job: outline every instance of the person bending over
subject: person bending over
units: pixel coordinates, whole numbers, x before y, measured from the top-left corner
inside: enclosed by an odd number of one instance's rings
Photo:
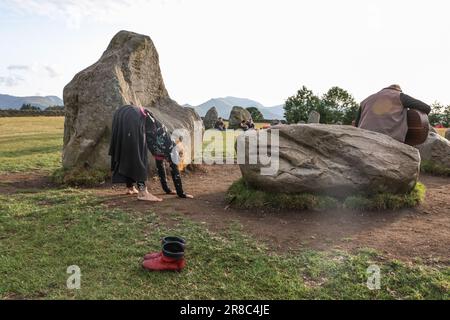
[[[112,126],[112,134],[109,153],[111,157],[112,183],[125,183],[127,186],[127,194],[131,195],[138,194],[138,200],[154,202],[159,202],[163,200],[149,193],[146,184],[148,176],[148,159],[146,129],[146,124],[147,114],[144,109],[129,105],[119,108],[114,114]],[[137,190],[135,185],[137,183]]]
[[[408,131],[407,114],[407,109],[415,109],[428,115],[431,111],[430,106],[403,93],[400,85],[392,85],[371,96],[362,102],[355,123],[356,127],[385,134],[403,143],[405,142],[406,136]]]
[[[218,120],[215,124],[215,129],[219,131],[226,131],[225,123],[224,122],[222,118],[218,118]]]
[[[179,167],[180,160],[179,148],[176,143],[172,140],[167,128],[160,122],[147,110],[144,111],[147,115],[146,122],[146,135],[148,148],[152,154],[154,156],[162,188],[166,194],[175,194],[182,198],[187,198],[192,199],[194,196],[184,193]],[[168,162],[170,166],[172,178],[176,191],[177,192],[173,192],[168,185],[166,172],[164,164],[164,160]]]

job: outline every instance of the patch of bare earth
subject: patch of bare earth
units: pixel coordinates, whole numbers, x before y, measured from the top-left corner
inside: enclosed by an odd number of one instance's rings
[[[348,210],[336,210],[320,212],[314,211],[262,211],[240,210],[229,208],[225,200],[226,191],[232,183],[241,177],[239,166],[211,166],[204,172],[184,175],[183,181],[186,191],[196,196],[195,200],[185,200],[172,196],[163,195],[158,180],[152,180],[149,187],[153,193],[164,198],[164,202],[156,204],[138,202],[134,196],[123,196],[124,188],[108,185],[93,190],[102,199],[106,205],[144,213],[154,212],[165,221],[170,222],[170,217],[175,213],[206,225],[211,230],[223,230],[236,221],[242,225],[245,232],[266,244],[273,250],[284,251],[292,249],[309,248],[322,250],[337,249],[348,251],[353,251],[363,248],[373,248],[390,258],[396,258],[408,262],[412,262],[419,258],[426,264],[442,263],[450,266],[450,179],[423,175],[420,180],[428,187],[426,202],[418,208],[383,212],[359,212]],[[29,180],[34,188],[41,178],[34,176],[25,176],[14,177],[14,184],[0,183],[0,192],[4,192],[5,185],[10,189],[23,188],[30,189]]]
[[[16,173],[4,174],[0,174],[0,194],[12,194],[19,190],[49,189],[56,186],[52,182],[49,176],[41,172],[35,171],[37,172]]]

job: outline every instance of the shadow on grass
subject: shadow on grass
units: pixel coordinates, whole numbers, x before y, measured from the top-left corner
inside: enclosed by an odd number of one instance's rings
[[[227,195],[227,201],[235,207],[246,209],[263,209],[269,207],[274,209],[315,210],[325,210],[341,208],[356,210],[369,210],[373,211],[388,210],[396,210],[404,208],[410,208],[418,206],[424,201],[426,193],[426,188],[422,183],[417,183],[414,189],[411,193],[404,195],[398,195],[386,193],[379,193],[369,196],[363,194],[352,196],[342,200],[327,196],[322,195],[302,194],[296,194],[270,193],[254,189],[248,186],[244,180],[240,179],[231,186]]]

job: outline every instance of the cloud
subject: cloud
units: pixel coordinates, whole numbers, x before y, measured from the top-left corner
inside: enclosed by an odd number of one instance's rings
[[[10,71],[30,71],[31,69],[31,67],[27,65],[10,65],[6,68]]]
[[[0,75],[0,87],[17,87],[23,84],[24,81],[29,82],[37,78],[42,79],[46,77],[52,79],[59,78],[61,74],[56,67],[49,65],[44,65],[37,63],[29,65],[23,64],[15,64],[7,66],[6,69],[7,70],[6,74]]]
[[[50,66],[44,66],[44,68],[50,78],[55,78],[60,76],[59,72],[54,68]]]
[[[106,1],[102,0],[67,0],[63,1],[57,0],[6,0],[7,3],[18,12],[49,17],[51,18],[64,20],[69,27],[76,29],[80,27],[84,20],[91,19],[98,21],[109,21],[120,18],[122,13],[131,7],[141,10],[145,10],[150,3],[159,2],[154,0],[110,0]],[[159,3],[164,2],[160,0]]]
[[[18,86],[25,80],[21,77],[16,75],[12,75],[8,76],[0,76],[0,86],[13,87]]]

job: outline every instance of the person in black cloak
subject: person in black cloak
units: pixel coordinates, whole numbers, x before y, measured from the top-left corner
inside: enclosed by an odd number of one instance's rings
[[[182,198],[193,198],[192,196],[185,194],[182,187],[181,178],[177,165],[172,159],[177,158],[177,151],[176,144],[173,142],[164,125],[157,121],[151,113],[146,109],[128,105],[120,108],[115,113],[113,120],[111,146],[110,144],[111,167],[113,174],[113,183],[126,183],[128,189],[127,194],[138,194],[138,199],[144,201],[158,202],[162,200],[149,193],[146,186],[145,182],[148,176],[148,163],[147,148],[155,156],[158,172],[164,191],[168,194],[175,194],[168,186],[163,160],[167,160],[171,167],[173,180],[177,191],[176,194]],[[134,185],[136,182],[138,190]]]
[[[131,195],[138,194],[138,200],[154,202],[160,202],[162,200],[149,193],[146,184],[148,176],[148,156],[146,140],[146,113],[140,108],[129,105],[120,108],[115,112],[113,120],[111,141],[109,154],[111,158],[112,182],[116,184],[125,183],[128,189],[127,194]],[[137,183],[137,189],[133,184]]]

